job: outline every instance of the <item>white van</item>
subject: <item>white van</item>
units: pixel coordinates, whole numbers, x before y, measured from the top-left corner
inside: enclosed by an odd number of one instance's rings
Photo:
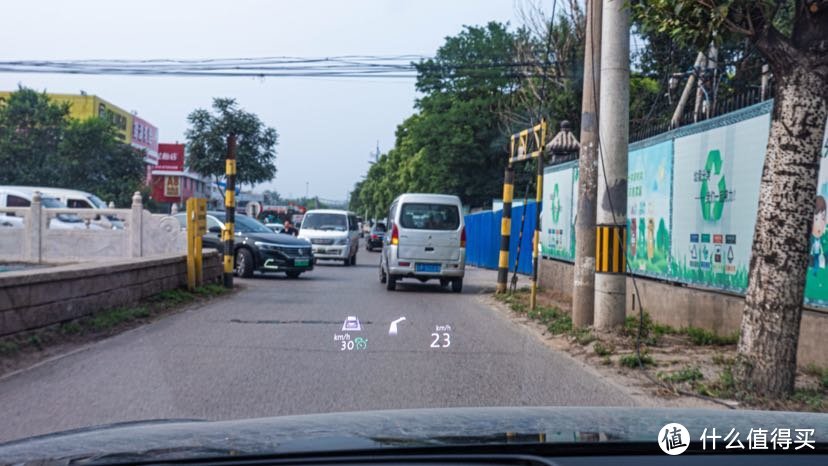
[[[303,217],[298,237],[309,240],[312,245],[315,260],[321,259],[340,260],[346,265],[356,265],[356,258],[359,247],[359,232],[357,219],[354,213],[342,210],[324,209],[308,210]]]
[[[107,204],[101,199],[92,193],[76,190],[45,187],[28,187],[26,188],[39,191],[44,195],[57,198],[59,200],[69,208],[108,209]],[[112,215],[108,215],[96,218],[93,222],[105,228],[120,229],[124,229],[124,221]]]
[[[0,207],[30,207],[32,199],[36,190],[28,187],[8,186],[0,186]],[[102,228],[95,225],[88,225],[83,219],[76,215],[70,214],[60,214],[50,220],[49,225],[49,229],[94,229],[98,230]],[[41,203],[44,208],[64,208],[67,206],[55,197],[41,193]],[[0,224],[13,227],[23,227],[22,221],[12,220],[14,214],[6,213],[0,213],[4,217],[12,217],[10,218],[4,218]]]
[[[436,194],[403,194],[395,199],[389,208],[379,272],[380,280],[388,290],[395,290],[397,281],[406,278],[413,278],[423,282],[433,279],[439,279],[443,288],[450,283],[454,292],[462,292],[465,267],[465,228],[461,201],[457,196]]]

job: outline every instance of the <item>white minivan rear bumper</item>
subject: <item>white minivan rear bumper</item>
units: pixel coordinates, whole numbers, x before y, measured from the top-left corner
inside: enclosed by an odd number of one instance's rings
[[[401,259],[397,257],[396,246],[390,246],[388,265],[388,274],[399,277],[438,278],[463,278],[465,271],[465,249],[460,249],[459,260],[433,260]],[[426,271],[417,265],[422,264],[429,266],[440,265],[440,271]]]

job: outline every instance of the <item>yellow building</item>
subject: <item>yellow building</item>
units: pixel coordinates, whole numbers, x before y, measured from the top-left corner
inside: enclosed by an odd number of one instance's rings
[[[133,116],[128,112],[116,106],[97,96],[84,94],[57,94],[47,93],[47,96],[54,101],[59,102],[64,102],[70,104],[70,117],[81,120],[97,116],[112,122],[119,131],[123,142],[129,144],[132,142],[133,123]],[[10,92],[6,91],[0,91],[0,98],[9,96]]]

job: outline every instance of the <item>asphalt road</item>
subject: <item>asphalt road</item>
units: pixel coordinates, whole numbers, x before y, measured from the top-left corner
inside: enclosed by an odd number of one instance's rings
[[[176,418],[229,419],[323,412],[426,407],[537,405],[632,406],[634,401],[560,353],[551,350],[506,317],[484,304],[478,295],[493,285],[495,272],[469,269],[463,294],[456,294],[432,284],[403,281],[396,292],[389,292],[377,281],[378,254],[360,250],[357,267],[321,263],[315,270],[294,281],[277,275],[241,280],[244,291],[99,342],[68,355],[0,380],[0,441],[97,424],[143,419]],[[346,316],[357,316],[362,330],[342,332]],[[396,336],[389,335],[390,322],[404,316]],[[348,333],[353,349],[348,341],[336,341],[334,336]],[[356,338],[367,339],[362,349]],[[431,347],[438,333],[438,348]]]

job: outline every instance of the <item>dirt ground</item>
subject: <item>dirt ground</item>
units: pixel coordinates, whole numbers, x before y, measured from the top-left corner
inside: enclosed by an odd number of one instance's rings
[[[551,348],[567,353],[577,362],[627,393],[643,406],[658,407],[700,407],[722,409],[762,409],[828,412],[828,393],[825,384],[828,379],[828,369],[812,368],[799,371],[796,384],[797,392],[790,400],[769,402],[761,399],[748,399],[736,400],[732,391],[733,381],[730,369],[736,354],[736,346],[732,339],[701,344],[680,330],[654,325],[645,316],[645,330],[642,334],[641,355],[653,363],[641,368],[636,357],[636,338],[638,334],[638,322],[629,322],[624,330],[608,333],[598,333],[594,331],[572,332],[571,327],[571,302],[558,294],[542,291],[538,294],[538,308],[559,309],[558,319],[528,312],[528,293],[524,290],[514,294],[512,299],[496,298],[491,295],[481,295],[481,299],[513,321],[524,327]],[[562,332],[568,322],[570,330]]]

